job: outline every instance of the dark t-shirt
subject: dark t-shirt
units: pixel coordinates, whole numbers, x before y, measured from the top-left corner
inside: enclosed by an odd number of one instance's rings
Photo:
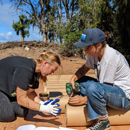
[[[38,77],[37,73],[35,73],[36,64],[34,60],[33,59],[29,59],[25,57],[15,56],[11,56],[13,57],[8,57],[1,60],[0,61],[0,91],[4,92],[6,94],[10,97],[12,97],[12,93],[16,92],[16,88],[17,86],[24,90],[28,90],[30,86],[31,87],[34,88],[38,88],[39,83],[38,81]]]

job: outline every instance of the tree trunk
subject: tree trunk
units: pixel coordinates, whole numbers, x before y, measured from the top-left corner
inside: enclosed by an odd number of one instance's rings
[[[23,32],[22,28],[20,32],[21,40],[22,41],[24,41]]]
[[[24,41],[24,30],[22,28],[20,31],[21,39],[21,41]],[[23,24],[21,20],[20,18],[20,24]]]
[[[43,42],[46,42],[46,37],[45,30],[43,30],[43,35],[42,33],[43,38]]]

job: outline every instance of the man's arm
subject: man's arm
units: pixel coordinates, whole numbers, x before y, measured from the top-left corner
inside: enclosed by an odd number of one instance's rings
[[[39,97],[35,91],[35,89],[31,89],[31,87],[27,92],[28,97],[35,102],[38,103],[42,100],[40,99],[39,98]]]
[[[60,111],[61,113],[61,109],[60,108],[56,108],[60,106],[59,104],[54,104],[56,103],[61,99],[54,99],[56,100],[51,99],[44,102],[42,100],[40,103],[36,103],[36,102],[32,100],[33,99],[35,99],[35,95],[32,96],[32,93],[30,97],[33,98],[31,99],[29,97],[28,98],[28,93],[27,91],[22,89],[17,86],[17,100],[18,104],[29,109],[37,111],[46,112],[56,116],[59,115]],[[30,91],[34,92],[31,90],[30,90]]]
[[[91,68],[89,68],[84,65],[80,68],[79,68],[75,74],[76,75],[78,79],[84,76],[90,69]]]
[[[91,68],[89,68],[84,65],[80,68],[79,68],[75,74],[76,75],[73,75],[70,81],[70,84],[71,82],[74,90],[74,82],[76,81],[85,75],[90,69]]]
[[[75,76],[74,74],[70,81],[75,81],[79,79],[85,75],[90,69],[84,65],[76,71]]]
[[[34,102],[33,98],[34,100],[36,97],[36,95],[31,94],[30,98],[28,95],[28,91],[22,89],[17,86],[17,100],[18,104],[24,107],[28,108],[32,110],[39,111],[39,103]],[[33,90],[32,93],[34,93]]]

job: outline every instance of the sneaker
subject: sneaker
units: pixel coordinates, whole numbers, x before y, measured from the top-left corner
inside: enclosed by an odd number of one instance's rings
[[[86,129],[87,130],[110,130],[110,123],[108,119],[109,118],[105,119],[104,119],[96,122],[93,126]]]

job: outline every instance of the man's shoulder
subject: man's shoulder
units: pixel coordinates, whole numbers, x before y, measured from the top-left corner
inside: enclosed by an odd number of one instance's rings
[[[104,60],[105,58],[106,63],[110,64],[114,64],[113,65],[117,63],[118,63],[119,60],[121,55],[123,55],[115,49],[111,47],[107,47],[107,49],[105,53]]]
[[[35,63],[33,59],[25,57],[17,56],[15,56],[11,58],[12,66],[15,68],[22,68],[27,69],[31,71],[34,69],[36,64]]]

